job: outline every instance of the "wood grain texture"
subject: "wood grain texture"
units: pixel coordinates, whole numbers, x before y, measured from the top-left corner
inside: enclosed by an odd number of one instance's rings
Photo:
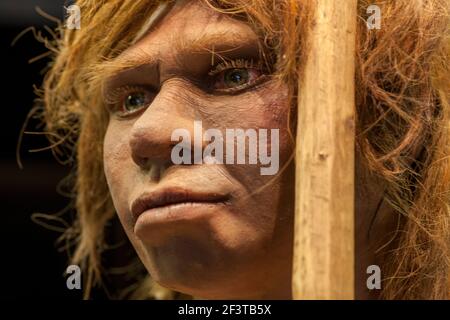
[[[296,193],[294,259],[293,268],[293,299],[354,299],[354,161],[355,131],[354,127],[355,111],[355,61],[356,17],[357,0],[332,1],[328,0],[316,0],[316,8],[315,17],[310,32],[308,57],[299,89],[299,95],[296,162]]]

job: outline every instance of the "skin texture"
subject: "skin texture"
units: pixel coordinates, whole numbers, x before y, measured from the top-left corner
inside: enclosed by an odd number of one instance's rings
[[[246,23],[230,19],[197,2],[175,6],[157,27],[118,58],[125,60],[147,61],[145,65],[117,76],[107,84],[107,93],[122,85],[143,85],[155,88],[150,105],[129,117],[122,119],[112,112],[104,143],[105,172],[113,200],[123,226],[138,254],[153,278],[163,286],[202,298],[290,298],[293,198],[292,166],[279,177],[261,176],[259,165],[172,165],[170,155],[173,145],[171,134],[176,128],[185,128],[193,132],[194,120],[202,120],[203,129],[248,128],[280,128],[280,167],[287,161],[292,151],[287,128],[288,99],[286,86],[269,78],[246,90],[231,95],[204,89],[203,85],[209,81],[208,73],[213,68],[210,47],[217,52],[216,63],[220,62],[220,57],[227,56],[231,59],[259,59],[258,37]],[[168,190],[176,188],[193,192],[225,195],[228,199],[224,204],[206,206],[196,218],[149,223],[143,215],[136,222],[130,210],[134,200],[144,193]],[[198,49],[199,39],[204,37],[210,40],[203,41],[205,49]],[[192,214],[199,213],[192,207]],[[253,192],[264,186],[260,192]]]
[[[222,59],[259,59],[259,37],[248,24],[219,13],[197,1],[179,3],[142,39],[119,56],[118,61],[132,61],[138,66],[106,80],[106,93],[123,92],[124,86],[138,86],[146,90],[149,105],[123,118],[117,111],[130,91],[124,95],[114,95],[115,107],[110,109],[111,115],[104,142],[104,157],[105,173],[114,204],[126,233],[152,278],[165,287],[201,298],[214,299],[291,299],[291,279],[294,199],[294,170],[292,161],[278,176],[261,176],[259,165],[172,165],[171,151],[175,143],[170,140],[174,129],[184,128],[190,130],[192,138],[194,121],[201,119],[204,131],[212,127],[223,131],[227,128],[280,129],[280,168],[289,161],[293,148],[288,131],[288,87],[269,76],[246,89],[231,93],[211,90],[211,86],[221,85],[220,73],[212,79],[209,73]],[[357,298],[366,298],[377,295],[366,290],[366,267],[376,262],[373,250],[385,239],[383,230],[392,229],[392,224],[383,218],[370,222],[383,193],[383,188],[362,188],[357,197],[356,231],[357,235]],[[149,214],[143,214],[137,220],[132,213],[133,202],[143,194],[168,190],[188,190],[195,193],[220,195],[227,199],[223,203],[185,209],[192,218],[156,220]],[[392,211],[382,205],[376,217],[387,217]],[[365,178],[364,186],[377,184],[370,178]],[[253,75],[263,75],[263,71],[250,68]],[[367,237],[369,228],[376,237]]]

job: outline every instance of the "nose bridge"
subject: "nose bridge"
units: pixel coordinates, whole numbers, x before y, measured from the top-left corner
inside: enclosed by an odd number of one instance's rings
[[[135,163],[142,167],[146,166],[150,163],[171,164],[171,152],[173,147],[179,141],[171,141],[172,132],[177,129],[187,129],[193,137],[194,125],[194,117],[189,110],[190,106],[184,104],[185,100],[177,97],[172,90],[167,90],[162,88],[160,92],[155,98],[151,105],[143,112],[135,122],[132,127],[129,141],[132,157]]]

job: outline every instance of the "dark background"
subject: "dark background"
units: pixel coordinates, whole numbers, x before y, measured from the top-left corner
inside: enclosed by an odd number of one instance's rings
[[[1,0],[0,5],[0,51],[2,67],[0,86],[1,90],[1,118],[0,181],[1,203],[0,242],[3,247],[0,257],[0,299],[80,299],[81,293],[76,290],[71,291],[66,288],[66,279],[64,273],[67,266],[67,255],[63,252],[58,252],[56,242],[61,233],[49,230],[31,221],[31,215],[35,212],[51,214],[60,211],[70,204],[70,199],[61,195],[57,191],[58,182],[68,175],[72,168],[59,164],[48,150],[31,154],[29,150],[48,146],[49,142],[45,138],[34,135],[25,135],[20,152],[24,169],[19,168],[16,159],[16,149],[20,132],[28,113],[32,109],[34,98],[33,85],[39,86],[42,81],[42,71],[48,63],[48,59],[43,59],[30,64],[29,60],[47,51],[45,47],[36,40],[31,32],[25,34],[12,48],[11,43],[18,34],[28,27],[35,26],[37,30],[43,30],[43,26],[55,27],[55,23],[39,15],[36,11],[37,6],[51,15],[63,20],[65,0]],[[36,130],[36,121],[32,121],[26,130],[31,131]]]

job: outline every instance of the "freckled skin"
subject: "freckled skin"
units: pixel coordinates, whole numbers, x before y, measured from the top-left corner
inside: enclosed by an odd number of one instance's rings
[[[261,176],[259,165],[203,165],[181,166],[168,165],[173,144],[170,139],[172,131],[178,128],[185,128],[192,131],[194,120],[202,121],[204,130],[211,128],[222,130],[240,128],[276,128],[280,129],[280,169],[293,151],[287,129],[288,110],[287,89],[286,85],[270,80],[259,86],[236,95],[215,95],[207,94],[182,77],[177,77],[177,67],[181,68],[186,62],[174,57],[173,43],[182,39],[189,41],[201,35],[204,30],[221,33],[225,30],[234,30],[250,41],[257,41],[256,35],[247,24],[222,16],[199,2],[190,2],[174,8],[162,21],[160,25],[122,55],[129,57],[145,54],[161,58],[160,78],[165,80],[151,105],[137,116],[126,120],[119,120],[112,116],[105,136],[104,151],[105,172],[112,197],[120,219],[126,232],[142,261],[153,278],[162,285],[194,296],[211,299],[248,298],[290,298],[293,225],[293,182],[294,173],[292,164],[280,176]],[[162,224],[155,228],[147,227],[136,230],[130,211],[131,204],[141,193],[173,186],[181,186],[197,192],[214,192],[231,194],[230,201],[225,205],[217,207],[217,213],[195,221]],[[151,170],[143,168],[138,161],[144,157],[151,162]],[[262,191],[254,192],[266,184]],[[153,177],[153,172],[160,172]]]

